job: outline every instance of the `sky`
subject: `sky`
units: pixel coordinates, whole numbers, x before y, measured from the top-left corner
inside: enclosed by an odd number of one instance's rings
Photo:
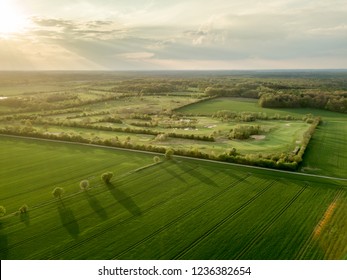
[[[0,70],[236,70],[259,69],[347,69],[347,0],[199,0],[72,0],[0,0]]]

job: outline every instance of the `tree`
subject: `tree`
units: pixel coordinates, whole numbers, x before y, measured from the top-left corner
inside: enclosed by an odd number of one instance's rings
[[[83,180],[81,181],[79,187],[80,185],[81,190],[86,191],[89,187],[89,181],[87,180]]]
[[[53,191],[52,192],[53,197],[61,199],[62,196],[64,192],[64,189],[60,187],[55,187]]]
[[[154,156],[153,159],[154,163],[159,163],[160,162],[160,158],[158,156]]]
[[[106,172],[102,174],[101,177],[102,181],[107,184],[110,183],[111,178],[113,177],[113,173],[111,172]]]
[[[0,206],[0,217],[5,215],[6,213],[6,208],[4,206]]]
[[[166,150],[165,154],[165,158],[168,160],[172,159],[172,157],[174,153],[174,151],[170,148]]]
[[[22,214],[24,214],[28,212],[28,206],[25,204],[23,205],[19,208],[19,212]]]

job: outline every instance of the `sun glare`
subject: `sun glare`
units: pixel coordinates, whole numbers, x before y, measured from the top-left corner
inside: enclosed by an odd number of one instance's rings
[[[0,35],[1,37],[5,37],[10,35],[14,33],[21,32],[24,28],[26,23],[26,19],[25,18],[14,4],[12,4],[10,0],[0,0]]]

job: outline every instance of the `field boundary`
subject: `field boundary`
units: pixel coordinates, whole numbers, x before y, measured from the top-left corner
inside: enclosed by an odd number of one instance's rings
[[[347,178],[336,177],[303,173],[298,172],[281,170],[255,166],[245,165],[234,163],[218,161],[208,159],[204,159],[192,157],[178,155],[174,155],[175,158],[189,159],[190,160],[208,162],[218,164],[224,164],[222,165],[241,167],[251,169],[261,170],[280,173],[284,174],[297,175],[305,177],[320,178],[347,182]],[[19,139],[27,139],[41,141],[57,143],[62,143],[76,145],[80,145],[90,147],[100,148],[114,150],[133,152],[146,154],[153,155],[163,155],[162,153],[147,151],[133,149],[127,148],[113,147],[102,145],[91,144],[78,142],[73,142],[61,140],[56,140],[43,138],[39,138],[26,136],[20,136],[0,133],[0,137],[5,137]]]

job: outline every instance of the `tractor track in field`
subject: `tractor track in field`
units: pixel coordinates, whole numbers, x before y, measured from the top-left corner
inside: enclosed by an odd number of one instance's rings
[[[138,246],[142,244],[154,236],[161,232],[165,230],[172,225],[184,218],[190,215],[190,214],[203,207],[208,203],[216,199],[234,187],[246,180],[251,175],[247,175],[243,178],[241,178],[234,182],[223,190],[212,196],[198,205],[192,208],[188,211],[173,220],[167,224],[166,224],[160,228],[134,244],[116,255],[111,259],[117,259],[121,256],[127,253]]]
[[[81,246],[85,243],[98,237],[110,230],[120,225],[128,222],[134,219],[138,218],[138,216],[132,216],[116,224],[114,224],[90,236],[83,240],[78,243],[74,244],[71,246],[49,257],[49,259],[57,259],[57,257],[62,255],[65,253]],[[197,183],[186,188],[181,192],[177,194],[173,195],[167,199],[147,208],[146,210],[142,211],[142,214],[148,213],[150,211],[154,209],[163,205],[169,201],[184,194],[191,189],[191,188],[200,184],[200,182]]]
[[[46,206],[57,203],[57,201],[55,200],[50,200],[30,207],[30,211],[34,211]],[[104,187],[104,183],[99,183],[99,184],[92,188],[97,191],[93,196],[94,196],[107,192],[111,191],[110,190],[106,188],[101,188]],[[133,174],[137,172],[136,169],[135,170],[131,170],[128,172],[117,177],[113,180],[113,183],[122,183],[122,181],[125,177]],[[76,196],[81,194],[81,190],[80,192],[76,192],[64,197],[64,202],[68,201]],[[186,173],[196,169],[200,167],[196,166],[194,167],[189,168],[191,169],[185,171],[178,174],[177,175],[185,174]],[[154,185],[141,192],[135,194],[135,197],[136,196],[154,188],[158,186]],[[140,178],[130,178],[132,179],[127,179],[126,184],[129,184],[139,179]],[[150,174],[147,174],[143,177],[140,179],[142,180],[147,176],[151,176],[152,174],[148,173]],[[155,178],[157,179],[161,177],[160,176]],[[162,176],[166,176],[163,173]],[[82,216],[82,220],[84,216]],[[111,206],[106,207],[107,208]]]
[[[301,247],[297,254],[296,253],[295,259],[302,259],[302,255],[303,257],[305,255],[307,251],[315,241],[314,238],[315,234],[315,230],[313,230],[309,237],[307,239]],[[337,190],[336,194],[333,199],[329,205],[330,205],[335,202],[341,197],[343,193],[343,189],[341,188]]]
[[[189,251],[195,247],[206,238],[227,222],[236,215],[242,210],[252,203],[254,201],[272,187],[272,185],[277,181],[273,181],[269,184],[266,187],[260,191],[254,196],[244,203],[230,214],[226,217],[224,218],[211,228],[202,235],[199,237],[188,246],[179,253],[174,256],[173,259],[179,259],[183,256]]]
[[[287,209],[289,209],[292,205],[300,196],[306,189],[308,185],[306,183],[286,204],[276,215],[272,217],[268,223],[264,225],[258,234],[249,242],[247,244],[242,250],[235,258],[236,259],[241,259],[244,255],[248,253],[249,251],[271,227],[284,213]]]
[[[26,242],[33,240],[37,238],[42,237],[48,234],[52,231],[61,229],[63,225],[59,225],[59,226],[54,227],[48,231],[42,234],[36,235],[11,245],[7,248],[8,250],[17,247]],[[154,184],[153,186],[135,194],[131,197],[135,197],[144,193],[158,186]],[[185,191],[173,196],[168,199],[164,201],[164,203],[175,197],[180,195],[184,193],[190,189],[188,187]],[[91,216],[88,214],[83,216],[82,216],[77,220],[80,221]],[[107,192],[110,190],[106,189],[105,189],[100,192],[101,193]],[[193,169],[190,169],[186,171],[179,174],[183,174],[188,172],[192,170]],[[136,217],[132,216],[126,220],[131,220],[131,218],[135,218]],[[107,208],[111,207],[115,204],[112,204],[106,207]],[[52,204],[57,202],[55,200]],[[143,213],[148,210],[147,208]],[[173,178],[169,180],[172,180],[176,178]],[[153,206],[157,206],[159,204],[157,204]],[[97,211],[94,213],[96,213],[101,211]],[[113,226],[115,226],[119,224],[118,222],[117,224]],[[197,168],[199,167],[195,167],[195,169]],[[192,185],[195,186],[196,184]],[[133,181],[137,179],[132,180]],[[128,198],[123,199],[124,200]],[[102,208],[105,209],[105,207]],[[76,193],[79,194],[81,193]],[[120,202],[123,200],[119,201]]]
[[[82,177],[84,176],[74,176],[69,179],[66,179],[62,181],[59,181],[59,183],[54,183],[47,185],[38,187],[38,188],[32,190],[26,191],[22,193],[19,193],[5,197],[1,198],[4,199],[9,199],[17,196],[20,195],[31,193],[42,189],[52,188],[52,186],[57,185],[62,185],[67,182],[74,182],[72,181],[76,180],[77,187],[80,181],[77,181],[77,179]],[[107,168],[110,166],[115,166],[113,165],[108,165],[107,167],[99,169],[100,170],[102,170]],[[85,177],[87,177],[86,175]]]

